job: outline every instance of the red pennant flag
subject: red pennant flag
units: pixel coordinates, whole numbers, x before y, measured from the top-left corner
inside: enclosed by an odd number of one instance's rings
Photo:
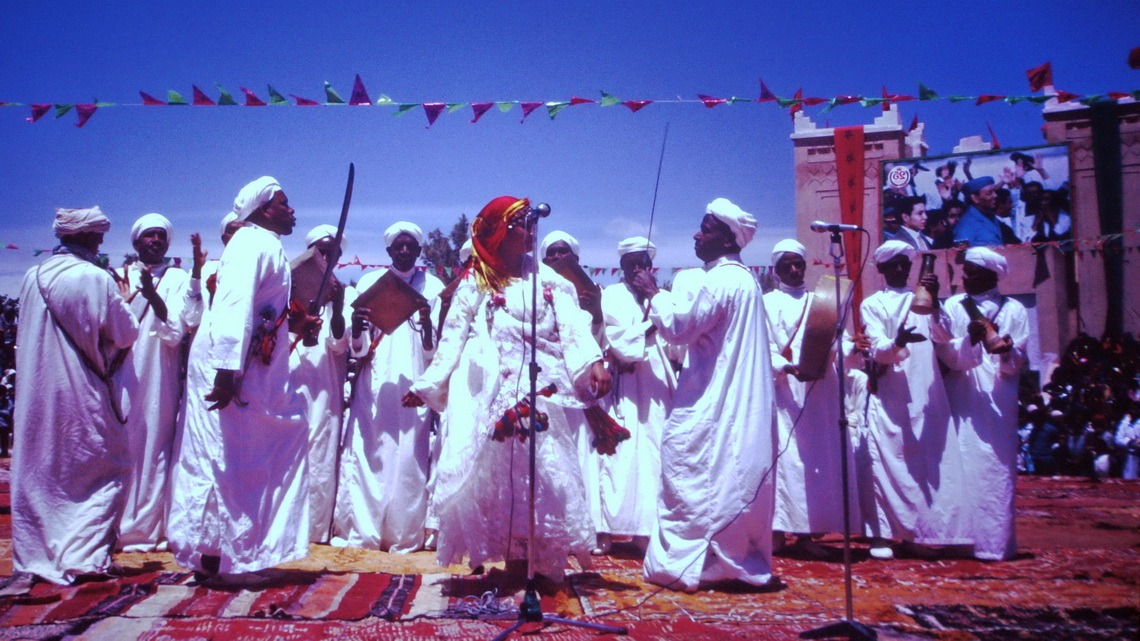
[[[6,249],[10,249],[14,250],[19,248],[13,244],[8,244],[6,247]]]
[[[485,103],[472,103],[471,106],[473,111],[474,117],[470,122],[475,123],[489,110],[494,106],[494,102],[489,102]]]
[[[1056,95],[1058,102],[1063,103],[1071,101],[1076,99],[1080,97],[1079,95],[1075,94],[1065,91],[1059,91]]]
[[[987,121],[987,128],[991,137],[992,145],[994,149],[1000,149],[1001,147],[1000,143],[999,143],[993,130],[989,123]]]
[[[570,101],[570,106],[588,103],[596,103],[596,101],[594,100],[582,98],[575,96]]]
[[[1136,69],[1140,69],[1140,46],[1131,50],[1128,57],[1128,63],[1131,68]]]
[[[913,132],[918,128],[919,124],[919,120],[917,114],[915,115],[909,128],[908,127],[908,132]]]
[[[52,108],[52,104],[30,104],[32,116],[26,119],[29,123],[37,121],[39,119],[44,115]]]
[[[884,84],[882,87],[882,97],[883,101],[882,104],[882,112],[888,112],[890,105],[890,99]]]
[[[728,100],[713,97],[705,95],[698,94],[699,98],[706,108],[712,108],[719,105],[724,104]]]
[[[521,102],[520,104],[522,108],[523,117],[520,119],[520,123],[524,122],[527,117],[536,109],[543,106],[546,103],[540,102]]]
[[[354,86],[349,103],[351,105],[371,105],[371,101],[365,89],[359,74],[355,76]]]
[[[811,97],[803,99],[803,103],[808,106],[814,106],[828,101],[822,98],[814,97]]]
[[[802,102],[796,102],[790,107],[789,112],[790,115],[793,120],[796,113],[803,110]],[[793,99],[798,101],[802,101],[802,88],[796,90],[797,91],[793,97]]]
[[[196,85],[192,85],[193,95],[193,100],[192,104],[196,106],[214,106],[217,104],[200,90]]]
[[[143,105],[165,105],[165,103],[144,92],[138,91],[143,100]]]
[[[858,96],[848,96],[844,95],[842,96],[837,96],[839,106],[840,105],[847,105],[852,104],[858,102],[862,100],[862,98]]]
[[[628,107],[632,112],[636,112],[648,105],[654,101],[642,100],[628,100],[620,103]]]
[[[438,117],[446,107],[446,103],[423,103],[423,107],[425,111],[428,121],[428,129],[432,126]]]
[[[289,94],[296,102],[296,106],[319,106],[320,104],[318,102],[298,96],[293,94]]]
[[[1119,100],[1123,98],[1129,97],[1132,95],[1126,92],[1121,92],[1113,91],[1108,93],[1108,96],[1114,100]]]
[[[771,92],[762,79],[760,81],[761,88],[761,92],[759,98],[755,101],[760,102],[767,102],[776,101],[777,97]]]
[[[1043,87],[1053,85],[1051,62],[1047,62],[1039,66],[1026,71],[1026,73],[1031,91],[1040,91]]]
[[[981,105],[989,102],[996,101],[1004,99],[1005,96],[997,95],[982,95],[977,98],[976,105]]]
[[[266,103],[261,100],[251,91],[243,87],[240,87],[240,90],[245,94],[246,98],[246,106],[266,106]]]
[[[93,104],[77,104],[75,107],[77,114],[77,120],[76,127],[83,127],[92,116],[98,108]]]

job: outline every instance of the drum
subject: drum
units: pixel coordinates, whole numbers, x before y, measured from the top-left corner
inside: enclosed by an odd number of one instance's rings
[[[820,278],[812,295],[805,323],[798,367],[800,379],[806,381],[817,380],[823,377],[830,361],[829,357],[836,338],[837,311],[836,298],[836,278],[831,275],[824,275]],[[844,302],[848,298],[852,282],[847,279],[840,279],[840,293]]]
[[[390,334],[422,308],[429,307],[427,300],[418,292],[400,278],[390,269],[366,290],[360,294],[352,304],[353,309],[363,307],[369,310],[369,322],[386,334]]]

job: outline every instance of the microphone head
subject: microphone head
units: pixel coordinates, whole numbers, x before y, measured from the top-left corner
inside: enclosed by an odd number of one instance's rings
[[[538,203],[533,209],[534,213],[539,217],[544,218],[550,215],[551,211],[550,206],[546,203]]]

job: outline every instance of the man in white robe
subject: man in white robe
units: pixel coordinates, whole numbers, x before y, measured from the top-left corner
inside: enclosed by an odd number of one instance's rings
[[[203,257],[196,242],[194,276],[165,262],[166,254],[173,237],[173,226],[165,216],[152,213],[140,217],[131,228],[131,240],[140,260],[118,271],[130,288],[129,304],[139,323],[139,336],[120,375],[123,387],[132,465],[131,479],[120,529],[119,544],[124,551],[145,552],[166,549],[165,522],[169,496],[169,473],[178,410],[182,395],[181,359],[183,337],[200,323],[202,311],[200,277]]]
[[[428,498],[427,486],[430,458],[429,409],[402,407],[401,399],[409,386],[424,372],[434,353],[434,332],[429,308],[414,315],[388,336],[366,322],[370,310],[359,306],[353,311],[350,347],[353,355],[362,361],[349,410],[341,462],[334,521],[333,544],[404,553],[415,552],[424,546]],[[421,228],[409,222],[396,222],[385,231],[385,240],[392,263],[390,270],[434,306],[444,286],[438,278],[415,267],[424,237]],[[356,288],[362,294],[389,270],[378,270],[362,277]]]
[[[206,308],[211,306],[216,289],[217,271],[221,259],[214,259],[204,262],[201,273],[201,282],[206,291],[204,295]],[[246,222],[238,217],[236,212],[230,211],[223,218],[220,225],[220,238],[224,249],[238,229],[245,226]],[[208,255],[208,251],[203,251],[203,256]]]
[[[597,538],[596,545],[590,552],[594,555],[601,555],[609,552],[612,542],[609,531],[605,528],[602,512],[600,477],[601,457],[592,445],[594,436],[583,412],[575,408],[568,408],[566,418],[577,437],[579,463],[581,467],[591,521],[594,526]],[[552,268],[568,255],[572,255],[577,261],[580,251],[580,245],[576,238],[565,232],[558,230],[546,234],[539,246],[539,256],[543,263]],[[577,292],[580,309],[589,320],[592,333],[600,348],[604,341],[604,328],[600,297],[591,291]]]
[[[130,472],[128,435],[117,413],[121,412],[108,383],[114,360],[136,340],[138,324],[124,299],[126,289],[117,285],[110,272],[97,263],[97,251],[111,223],[96,206],[88,209],[58,209],[53,228],[61,243],[43,263],[28,270],[21,288],[20,328],[17,339],[17,371],[11,487],[13,559],[15,571],[30,573],[54,583],[69,584],[83,573],[108,572]]]
[[[844,532],[843,508],[842,461],[847,460],[849,517],[853,532],[858,532],[859,518],[854,457],[849,441],[840,434],[839,422],[837,361],[832,349],[822,379],[803,381],[798,366],[814,293],[808,293],[804,282],[806,248],[793,238],[778,242],[771,255],[775,273],[779,279],[778,288],[764,295],[770,341],[772,373],[775,379],[776,419],[779,442],[778,449],[775,512],[773,527],[776,531],[799,535],[788,553],[819,560],[832,559],[832,552],[814,543],[810,533]],[[852,344],[844,337],[845,354],[852,354]]]
[[[906,286],[915,250],[902,241],[889,240],[875,251],[873,259],[887,286],[863,300],[861,310],[871,357],[877,366],[870,382],[872,389],[867,412],[867,467],[861,470],[864,526],[871,539],[871,556],[887,560],[895,555],[885,539],[902,539],[900,551],[910,556],[930,557],[933,552],[920,545],[956,545],[970,542],[963,520],[961,492],[963,469],[934,346],[949,340],[949,317],[941,306],[928,316],[910,312],[914,292]],[[922,281],[937,301],[938,279],[931,273]]]
[[[238,230],[222,254],[213,304],[206,311],[190,354],[186,399],[172,474],[172,498],[168,526],[169,543],[179,564],[211,577],[213,582],[242,584],[259,581],[255,572],[307,556],[309,540],[309,503],[306,460],[308,435],[299,396],[289,390],[289,322],[305,333],[319,330],[319,321],[304,314],[289,315],[291,272],[279,235],[290,235],[297,220],[277,180],[265,176],[245,186],[235,200],[234,210],[248,225]]]
[[[771,581],[771,531],[775,480],[773,466],[775,436],[772,420],[773,391],[765,316],[760,288],[738,255],[755,233],[756,220],[726,199],[718,198],[710,204],[695,238],[696,255],[707,264],[703,284],[692,299],[660,290],[645,271],[634,276],[634,289],[650,300],[650,316],[661,338],[669,342],[688,345],[688,365],[680,375],[671,414],[662,437],[662,491],[658,501],[658,517],[645,559],[644,576],[649,581],[676,590],[696,591],[701,581],[738,581],[761,587]]]
[[[341,441],[348,344],[344,314],[345,288],[334,276],[330,283],[329,299],[321,308],[322,327],[316,345],[306,346],[303,341],[297,341],[290,357],[291,385],[305,401],[305,414],[309,429],[308,461],[310,496],[310,541],[316,543],[329,542],[337,487],[338,453]],[[306,245],[322,253],[326,260],[332,260],[337,227],[325,224],[312,229],[306,237]],[[346,248],[347,239],[342,235],[340,252]]]
[[[630,438],[618,446],[615,454],[600,458],[600,480],[602,523],[598,532],[610,535],[633,536],[636,543],[644,550],[656,519],[656,503],[660,488],[661,462],[661,435],[668,417],[676,384],[676,375],[663,344],[647,314],[648,301],[638,295],[629,284],[640,270],[652,272],[656,248],[646,237],[634,237],[619,242],[620,264],[625,276],[623,281],[607,287],[602,291],[602,307],[605,324],[606,347],[615,367],[611,375],[614,379],[612,416],[630,432]]]
[[[1007,260],[991,248],[977,247],[966,250],[963,268],[963,293],[949,298],[944,306],[950,316],[953,339],[939,347],[938,356],[951,370],[944,379],[958,433],[964,471],[962,481],[957,490],[967,501],[962,519],[967,523],[975,557],[982,560],[1010,560],[1016,555],[1014,495],[1017,472],[1016,466],[1019,438],[1017,433],[1019,376],[1026,361],[1029,326],[1027,312],[1022,304],[999,293],[998,283],[1008,272]],[[972,302],[984,319],[972,319],[965,306]],[[991,325],[997,337],[986,350],[987,325]]]

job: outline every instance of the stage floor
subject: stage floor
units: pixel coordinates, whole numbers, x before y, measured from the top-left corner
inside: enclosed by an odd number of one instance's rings
[[[439,617],[463,599],[496,587],[501,598],[518,595],[522,582],[493,564],[484,576],[472,577],[464,566],[439,567],[430,552],[405,555],[313,545],[309,559],[283,566],[274,586],[253,590],[218,591],[196,586],[168,553],[117,555],[116,561],[133,572],[129,577],[87,583],[79,589],[60,590],[41,585],[24,591],[8,582],[8,596],[0,596],[0,639],[268,639],[490,639],[508,624]],[[1111,480],[1099,483],[1073,478],[1020,477],[1018,489],[1018,559],[990,564],[967,559],[873,561],[864,544],[856,544],[853,557],[855,619],[873,628],[881,639],[1136,639],[1140,623],[1140,482]],[[544,610],[574,619],[627,626],[633,639],[796,639],[800,633],[842,619],[845,608],[842,563],[777,557],[774,562],[778,586],[768,591],[704,590],[692,595],[658,590],[640,579],[640,558],[634,545],[620,542],[609,556],[596,558],[591,569],[570,561],[566,586],[543,597]],[[0,459],[0,576],[12,574],[7,462]],[[595,632],[552,623],[539,638],[564,640],[594,638]],[[316,600],[335,593],[345,598],[323,614]],[[829,535],[822,545],[840,551],[841,538]],[[398,601],[392,610],[377,610],[382,594],[386,605]],[[368,600],[354,610],[349,594]],[[402,580],[409,586],[398,597],[395,586]]]

